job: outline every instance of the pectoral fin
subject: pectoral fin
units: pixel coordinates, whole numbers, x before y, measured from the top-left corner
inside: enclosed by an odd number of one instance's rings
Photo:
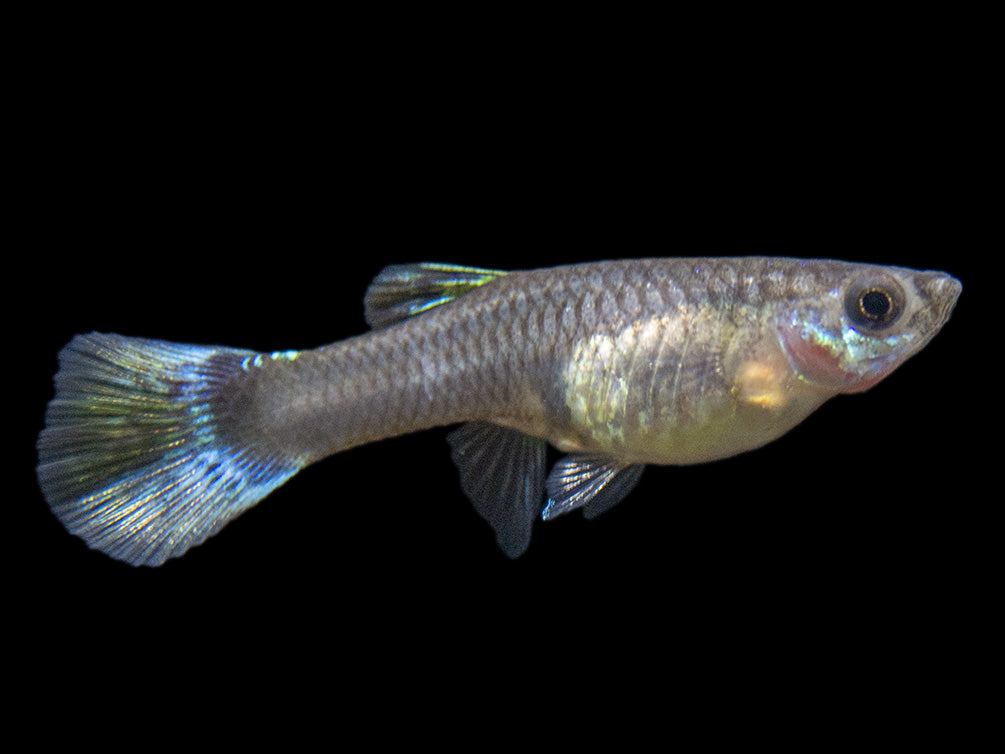
[[[623,499],[636,485],[644,468],[644,464],[622,465],[607,457],[578,454],[572,454],[560,460],[552,470],[547,479],[548,502],[541,516],[545,521],[583,506],[586,518],[593,518],[611,508]]]
[[[520,556],[528,548],[533,524],[543,506],[546,445],[545,441],[513,430],[482,422],[473,422],[463,425],[448,436],[452,459],[460,471],[462,488],[479,513],[495,530],[498,545],[511,559]]]

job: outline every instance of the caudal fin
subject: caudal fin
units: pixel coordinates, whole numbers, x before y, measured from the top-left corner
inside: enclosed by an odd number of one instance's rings
[[[224,348],[193,346],[94,333],[75,337],[60,353],[60,367],[55,379],[56,394],[46,410],[45,426],[38,439],[38,480],[49,505],[68,530],[84,539],[89,546],[134,565],[159,565],[203,541],[296,473],[300,467],[299,461],[262,450],[225,428],[230,417],[216,415],[227,402],[218,400],[223,391],[232,390],[244,377],[253,352]]]

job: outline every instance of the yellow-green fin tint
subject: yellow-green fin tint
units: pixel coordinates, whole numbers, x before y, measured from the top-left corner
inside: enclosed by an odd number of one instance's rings
[[[368,289],[364,301],[366,321],[374,329],[383,328],[451,301],[496,278],[505,275],[503,271],[436,263],[420,263],[388,266],[377,275]]]

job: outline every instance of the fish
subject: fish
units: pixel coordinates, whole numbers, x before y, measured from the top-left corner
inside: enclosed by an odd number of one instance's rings
[[[388,266],[377,275],[363,297],[368,332],[315,349],[260,352],[241,348],[195,345],[97,332],[75,336],[60,352],[53,393],[37,443],[39,485],[51,510],[67,529],[93,548],[134,566],[158,566],[200,544],[307,466],[350,448],[434,427],[458,425],[446,438],[463,489],[507,556],[516,559],[528,549],[534,524],[580,509],[592,519],[621,502],[636,485],[646,465],[698,465],[748,452],[779,438],[833,396],[867,391],[920,351],[949,320],[963,285],[947,273],[833,260],[780,257],[699,257],[602,261],[533,270],[506,271],[428,262]],[[548,444],[562,456],[548,469]]]

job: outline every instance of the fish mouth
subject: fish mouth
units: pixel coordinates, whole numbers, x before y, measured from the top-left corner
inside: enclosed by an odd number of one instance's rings
[[[938,277],[930,284],[934,288],[932,301],[942,302],[939,312],[939,318],[936,326],[936,330],[940,329],[950,318],[962,291],[962,284],[958,279],[941,272]]]
[[[923,303],[926,313],[915,320],[915,337],[913,345],[902,355],[901,362],[925,348],[947,323],[951,317],[962,291],[962,282],[946,273],[937,271],[916,272],[909,281],[914,288],[914,293]]]

